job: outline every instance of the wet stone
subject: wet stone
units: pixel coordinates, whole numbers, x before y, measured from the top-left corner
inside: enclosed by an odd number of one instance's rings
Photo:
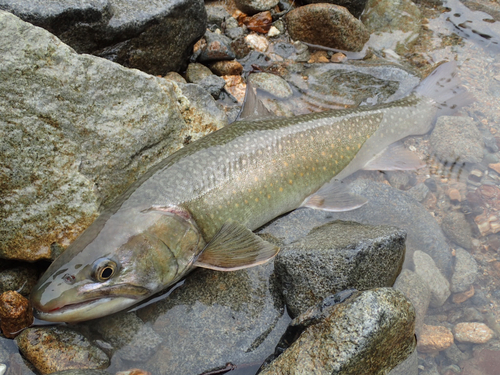
[[[51,375],[109,375],[109,372],[101,370],[83,369],[74,369],[70,370],[65,370],[52,373]]]
[[[209,62],[221,60],[235,60],[235,54],[231,46],[232,40],[224,35],[214,33],[208,30],[207,30],[204,37],[205,43],[202,43],[201,49],[201,53],[198,59],[201,62]]]
[[[33,365],[32,365],[18,353],[14,353],[10,355],[9,361],[9,369],[6,375],[40,375],[36,370]]]
[[[65,248],[98,216],[100,203],[107,204],[160,159],[182,146],[182,140],[174,136],[187,127],[179,112],[173,83],[90,55],[79,54],[46,31],[24,22],[10,13],[0,11],[0,38],[2,42],[2,62],[0,66],[0,88],[4,104],[0,109],[1,148],[0,163],[10,170],[3,182],[0,221],[0,257],[32,261],[51,258],[53,243]]]
[[[464,292],[468,290],[476,280],[479,272],[479,268],[476,261],[469,252],[461,248],[457,248],[455,258],[455,269],[451,281],[451,291],[454,293]]]
[[[455,339],[459,342],[466,343],[483,344],[487,342],[494,336],[494,332],[484,323],[472,322],[462,322],[464,323],[459,323],[454,327],[453,332]]]
[[[451,212],[443,218],[441,227],[448,238],[460,246],[469,250],[472,246],[472,231],[470,225],[466,219],[464,214],[460,212]]]
[[[163,340],[156,353],[147,362],[141,363],[140,368],[155,374],[198,374],[215,369],[224,368],[228,362],[236,365],[245,363],[262,362],[273,350],[290,320],[284,313],[284,305],[276,291],[273,262],[264,265],[233,272],[222,272],[200,269],[190,274],[183,283],[166,298],[137,311],[138,316],[156,332]]]
[[[429,194],[429,189],[426,184],[422,183],[420,183],[410,188],[407,192],[410,195],[416,200],[419,202],[423,202],[427,196],[428,192]]]
[[[415,272],[426,282],[431,292],[431,297],[430,306],[435,307],[442,306],[447,299],[451,295],[449,282],[442,274],[437,267],[433,259],[427,254],[422,251],[416,250],[413,255],[413,260],[415,268]]]
[[[221,29],[223,25],[226,21],[226,19],[232,18],[226,9],[222,6],[206,6],[207,16],[207,22],[209,27],[213,27]]]
[[[261,372],[262,375],[287,374],[294,375],[320,373],[372,374],[385,373],[395,367],[413,353],[416,345],[414,337],[414,311],[411,304],[402,293],[391,288],[381,288],[363,292],[357,292],[343,303],[324,308],[313,307],[302,316],[297,317],[291,324],[306,325],[305,329],[291,346]],[[319,311],[319,316],[315,318],[315,311]]]
[[[58,371],[70,369],[106,369],[109,365],[109,360],[105,353],[98,348],[94,346],[83,336],[77,332],[67,328],[56,326],[58,327],[40,328],[29,328],[23,331],[15,340],[23,356],[29,360],[41,374],[49,374]]]
[[[368,199],[368,203],[358,209],[348,212],[323,212],[318,210],[306,209],[296,210],[285,216],[276,220],[261,230],[262,233],[268,233],[288,244],[303,237],[316,226],[336,220],[349,220],[372,225],[389,225],[404,229],[407,233],[406,248],[407,246],[406,261],[408,265],[411,263],[412,255],[415,250],[422,249],[432,256],[437,266],[444,275],[451,275],[452,256],[445,238],[438,224],[432,215],[419,203],[407,194],[384,184],[366,180],[359,180],[349,183],[348,188],[351,193],[360,195]]]
[[[436,153],[436,155],[441,161],[449,163],[477,163],[482,160],[484,152],[483,153],[484,145],[483,138],[472,118],[460,116],[440,116],[430,137],[430,142]]]
[[[152,329],[150,324],[146,324],[133,313],[120,313],[110,317],[101,319],[88,326],[97,331],[103,339],[113,346],[114,352],[114,356],[118,356],[123,360],[144,362],[151,358],[156,352],[163,341],[161,337]]]
[[[326,3],[333,4],[345,7],[354,17],[359,18],[365,7],[367,0],[305,0],[302,2],[306,4],[321,3]]]
[[[103,0],[81,1],[76,0],[43,2],[24,0],[3,0],[0,7],[13,13],[24,20],[46,29],[57,36],[64,42],[80,53],[92,53],[108,58],[125,66],[139,69],[155,75],[179,70],[185,68],[193,44],[204,34],[207,23],[207,17],[203,0],[170,0],[155,2],[144,0]]]
[[[462,375],[496,375],[500,366],[500,350],[497,348],[483,348],[474,352],[474,357],[462,364],[463,366]]]
[[[257,51],[264,52],[266,52],[269,46],[269,43],[267,39],[263,36],[255,34],[249,34],[251,35],[247,35],[244,39],[246,43],[247,43],[249,47]]]
[[[252,74],[249,76],[249,80],[253,86],[263,90],[279,98],[285,99],[291,97],[293,94],[292,90],[289,84],[282,78],[276,75],[267,73],[259,73],[257,74]]]
[[[394,286],[395,289],[399,290],[410,300],[414,307],[416,313],[415,330],[418,338],[423,324],[426,313],[430,302],[431,294],[430,290],[426,282],[417,274],[405,268],[398,277]]]
[[[3,333],[7,338],[14,338],[19,334],[21,330],[29,326],[33,323],[33,310],[28,300],[24,297],[15,291],[10,291],[0,294],[0,326]]]
[[[32,289],[36,283],[38,279],[38,272],[36,268],[32,266],[28,265],[21,265],[7,268],[0,270],[0,294],[7,291],[14,290],[19,292],[22,296],[28,297]],[[3,262],[7,263],[5,260]]]
[[[314,229],[304,238],[281,249],[275,260],[277,275],[282,287],[289,314],[293,317],[298,315],[310,307],[318,303],[327,296],[346,289],[365,290],[380,287],[393,285],[400,271],[404,258],[404,243],[406,235],[404,231],[390,227],[376,227],[350,222],[336,221]]]
[[[256,13],[269,10],[273,8],[278,4],[279,0],[235,0],[236,7],[245,13],[252,15]]]
[[[451,346],[446,349],[445,349],[444,353],[447,358],[453,363],[459,363],[470,358],[470,353],[461,351],[455,343],[452,343]]]
[[[174,82],[181,83],[187,83],[185,79],[179,73],[175,72],[169,72],[163,77],[166,79]]]
[[[350,14],[346,8],[331,4],[320,3],[322,4],[311,4],[300,7],[293,10],[288,13],[285,18],[290,35],[293,39],[305,42],[348,51],[361,51],[364,45],[369,40],[369,33],[365,27],[360,21]]]
[[[417,346],[419,353],[432,353],[444,350],[448,348],[452,345],[454,341],[453,334],[449,329],[443,326],[433,326],[424,324],[420,333],[418,337]]]

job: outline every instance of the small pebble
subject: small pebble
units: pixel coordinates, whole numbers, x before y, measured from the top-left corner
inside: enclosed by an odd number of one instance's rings
[[[479,268],[477,263],[473,256],[467,251],[461,248],[457,248],[455,251],[455,270],[452,276],[451,283],[451,291],[454,293],[459,293],[468,291],[475,282],[479,272]],[[471,296],[475,293],[473,291]]]
[[[246,84],[243,79],[240,75],[229,75],[221,77],[226,81],[225,90],[235,97],[239,103],[243,103],[245,95],[246,88]]]
[[[117,372],[115,375],[151,375],[151,373],[147,371],[139,369],[132,369],[130,370]]]
[[[448,193],[449,198],[453,201],[461,201],[461,195],[459,190],[453,188],[449,190]]]
[[[454,327],[453,331],[455,339],[460,342],[465,343],[483,344],[489,341],[493,337],[494,333],[486,324],[482,323],[472,322],[474,323],[465,322],[463,323],[459,323]]]
[[[235,60],[229,61],[218,61],[214,63],[209,66],[212,72],[218,76],[239,75],[243,72],[243,66],[239,62]]]
[[[417,343],[417,347],[419,352],[424,353],[431,353],[440,351],[444,350],[448,348],[452,345],[454,341],[452,332],[447,328],[443,326],[433,326],[424,324],[420,332]]]
[[[168,72],[164,77],[165,79],[179,83],[187,83],[185,79],[179,73],[175,72]]]
[[[325,51],[319,50],[321,51],[316,51],[313,53],[312,53],[308,62],[309,63],[328,63],[329,61],[327,54],[327,52]]]
[[[4,375],[7,369],[7,366],[4,364],[0,364],[0,375]]]
[[[255,34],[250,34],[245,37],[245,39],[246,43],[252,48],[256,50],[261,52],[265,52],[268,48],[269,47],[269,43],[266,38],[266,37]]]
[[[345,54],[339,52],[334,54],[333,54],[330,60],[333,63],[340,63],[344,62],[347,58]]]
[[[454,294],[452,298],[454,303],[457,304],[463,303],[464,302],[470,298],[474,296],[475,291],[473,286],[471,286],[469,290],[461,293]]]
[[[426,280],[428,286],[431,291],[431,297],[430,306],[435,307],[441,307],[450,295],[450,285],[447,279],[445,278],[437,267],[432,257],[422,251],[418,250],[413,253],[413,259],[415,267],[415,271],[425,282]]]
[[[279,29],[274,26],[270,26],[272,27],[270,28],[268,33],[266,34],[270,37],[272,37],[280,35],[280,33]]]
[[[14,338],[25,328],[29,326],[33,323],[33,316],[32,309],[28,300],[24,297],[15,291],[9,291],[0,295],[0,326],[4,335],[8,338]]]
[[[500,163],[496,163],[494,164],[489,164],[488,167],[490,168],[499,174],[500,174]]]

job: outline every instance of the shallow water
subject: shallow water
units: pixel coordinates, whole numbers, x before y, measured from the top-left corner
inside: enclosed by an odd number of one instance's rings
[[[482,186],[489,186],[500,189],[500,174],[489,167],[486,161],[474,165],[458,162],[450,164],[443,163],[436,158],[427,137],[415,140],[408,140],[407,144],[425,157],[428,163],[425,168],[409,173],[416,182],[423,182],[434,177],[444,194],[436,194],[436,202],[426,206],[440,224],[452,212],[465,212],[472,231],[470,252],[476,260],[479,266],[478,278],[474,284],[476,298],[470,298],[462,303],[453,303],[450,298],[443,307],[435,309],[430,308],[426,322],[432,325],[451,325],[455,323],[456,315],[464,306],[476,308],[481,314],[485,323],[499,335],[500,306],[500,226],[482,230],[478,229],[477,222],[482,223],[479,212],[485,211],[484,218],[489,219],[496,215],[500,217],[500,206],[494,208],[492,202],[486,208],[484,201],[469,199],[451,200],[445,191],[451,188],[463,191],[464,196]],[[449,0],[445,5],[449,11],[428,11],[426,15],[429,21],[426,25],[426,33],[413,49],[429,63],[434,64],[444,60],[457,60],[459,67],[459,73],[464,85],[473,93],[478,101],[461,111],[481,124],[481,132],[496,136],[500,146],[500,23],[484,12],[471,11],[457,0]],[[310,81],[306,95],[297,96],[306,103],[301,111],[322,110],[341,105],[355,106],[360,103],[337,102],[334,97],[325,99],[322,94],[315,95],[314,86]],[[419,364],[420,372],[427,374],[434,369],[446,367],[449,361],[443,353],[436,356],[431,356],[421,353]],[[238,363],[235,369],[228,368],[228,373],[235,375],[246,375],[255,374],[261,364],[250,363],[248,364]],[[120,363],[114,362],[112,367],[113,371],[134,367],[132,362]],[[372,173],[361,172],[359,178],[382,178]],[[466,343],[464,350],[472,351],[480,345]],[[476,170],[481,171],[483,177],[474,179],[470,175]],[[413,54],[409,53],[394,61],[404,62],[406,58],[411,58]],[[489,152],[491,161],[500,156],[500,152]],[[286,325],[286,312],[281,318],[281,327]],[[458,246],[448,239],[451,252]],[[15,352],[15,348],[10,341],[8,351]],[[382,98],[378,98],[360,104],[371,104]],[[135,367],[141,368],[144,363],[136,362]],[[163,299],[169,295],[171,291],[157,298]],[[306,94],[297,90],[295,94]],[[300,87],[300,82],[295,82],[296,86]],[[160,303],[156,300],[149,303]],[[390,55],[393,61],[395,55]],[[322,99],[318,105],[318,98]],[[182,284],[177,286],[182,289]]]

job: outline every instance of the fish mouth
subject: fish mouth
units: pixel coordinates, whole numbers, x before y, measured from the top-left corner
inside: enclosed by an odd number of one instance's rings
[[[36,318],[47,321],[54,322],[79,322],[99,318],[124,309],[138,302],[138,300],[134,298],[122,297],[118,296],[112,297],[96,298],[76,303],[68,304],[45,311],[37,307],[34,308],[34,314]]]
[[[81,286],[78,291],[72,290],[70,294],[65,295],[64,293],[50,300],[50,303],[41,303],[43,293],[33,293],[31,301],[34,308],[34,315],[39,319],[54,322],[79,322],[99,318],[124,309],[131,306],[148,297],[152,293],[147,289],[142,287],[127,285],[117,285],[105,288],[92,289],[90,285]]]

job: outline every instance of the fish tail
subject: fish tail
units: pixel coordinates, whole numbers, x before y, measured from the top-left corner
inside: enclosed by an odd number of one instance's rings
[[[462,107],[472,103],[476,100],[473,96],[466,88],[462,86],[457,74],[457,66],[455,61],[444,63],[437,68],[416,87],[414,91],[418,94],[433,99],[437,104],[437,109],[436,118],[443,115],[452,115]]]

